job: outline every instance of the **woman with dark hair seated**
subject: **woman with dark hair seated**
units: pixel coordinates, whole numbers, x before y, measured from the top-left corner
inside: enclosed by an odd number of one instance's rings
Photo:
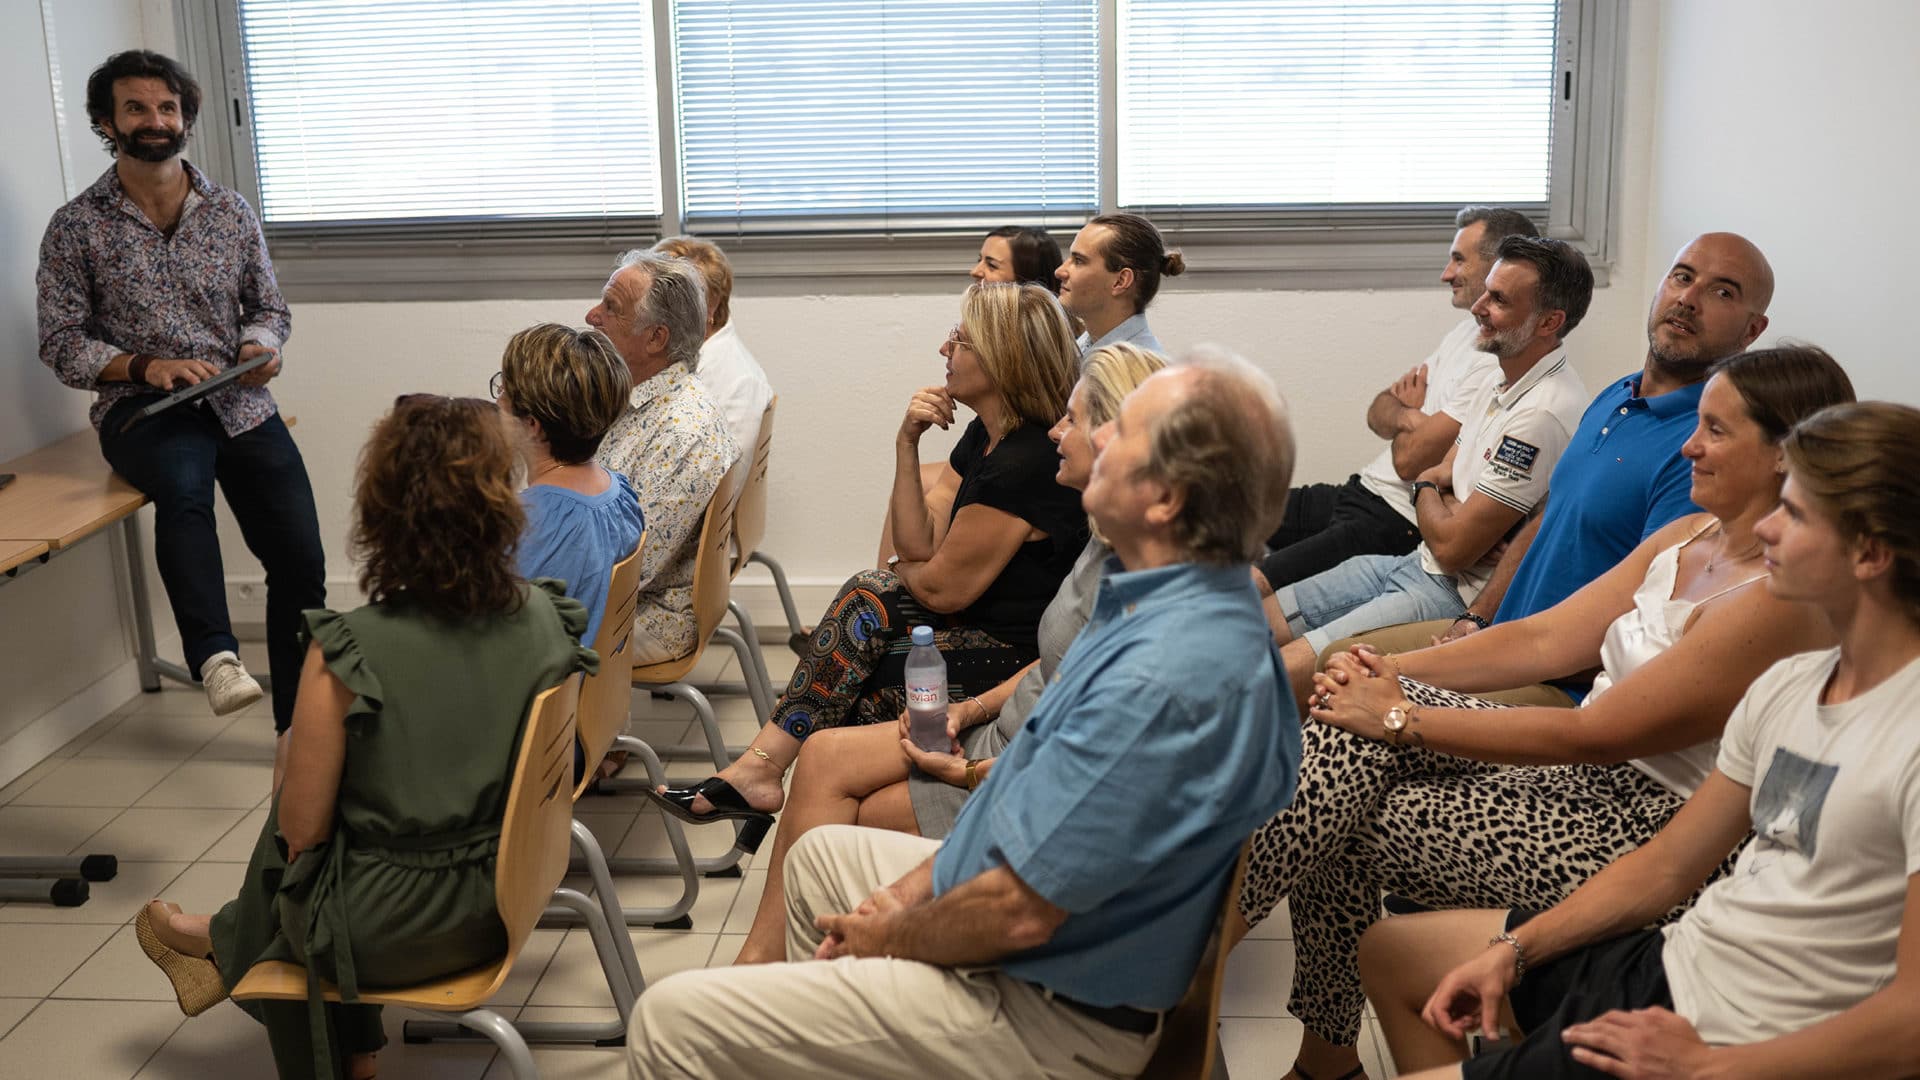
[[[255,963],[267,960],[293,961],[338,987],[346,1004],[252,1001],[241,1006],[265,1025],[281,1077],[341,1076],[340,1053],[353,1080],[374,1076],[374,1054],[384,1043],[379,1007],[354,1003],[360,987],[406,986],[496,960],[507,944],[495,904],[494,861],[522,724],[535,696],[576,672],[597,669],[596,654],[578,644],[586,611],[551,582],[529,585],[515,574],[513,553],[526,521],[513,485],[514,453],[494,404],[480,400],[410,395],[379,422],[360,459],[352,540],[369,604],[344,614],[317,608],[304,614],[306,649],[285,772],[236,899],[213,915],[193,915],[155,899],[135,919],[137,941],[171,981],[183,1011],[194,1016],[222,1000]]]
[[[992,230],[983,240],[976,263],[970,272],[971,279],[979,283],[1008,283],[1040,285],[1057,294],[1060,287],[1055,274],[1063,259],[1059,244],[1042,228],[1008,225]]]
[[[510,339],[490,389],[516,438],[518,451],[526,468],[528,486],[520,494],[528,525],[517,551],[517,565],[523,579],[552,578],[565,582],[567,595],[585,605],[589,617],[581,641],[592,643],[604,611],[612,566],[632,554],[643,530],[642,510],[625,475],[604,470],[593,458],[606,433],[626,408],[630,390],[630,374],[609,340],[597,330],[578,330],[549,322],[522,331]]]
[[[954,753],[923,752],[908,737],[908,717],[903,709],[897,723],[824,731],[805,743],[798,758],[755,920],[735,963],[775,962],[785,958],[783,867],[787,850],[807,831],[827,824],[854,824],[898,830],[932,838],[946,837],[962,805],[990,772],[998,755],[1021,729],[1065,653],[1089,619],[1110,548],[1096,535],[1088,543],[1038,621],[1039,659],[999,685],[952,705],[947,716]],[[1091,432],[1112,420],[1126,396],[1166,363],[1160,356],[1123,343],[1093,352],[1071,396],[1067,412],[1048,434],[1059,450],[1058,483],[1084,492],[1095,456]]]
[[[755,849],[784,799],[781,780],[807,738],[818,730],[852,724],[892,723],[904,707],[904,640],[914,625],[930,625],[946,661],[950,696],[956,702],[1000,683],[1036,658],[1039,617],[1084,546],[1089,530],[1078,492],[1056,483],[1057,457],[1046,433],[1065,410],[1079,360],[1065,315],[1055,298],[1037,285],[986,284],[968,288],[959,321],[939,351],[947,360],[946,384],[926,387],[914,394],[895,440],[896,469],[888,515],[896,551],[889,568],[860,572],[845,584],[814,631],[782,698],[745,753],[719,774],[693,787],[652,792],[664,809],[690,823],[732,818],[750,822],[739,843]],[[933,490],[923,489],[918,443],[929,428],[954,424],[957,404],[975,411]]]
[[[1681,451],[1693,463],[1692,500],[1708,512],[1683,517],[1652,534],[1618,565],[1554,608],[1447,644],[1389,657],[1363,649],[1335,657],[1315,680],[1305,732],[1300,795],[1253,837],[1238,923],[1227,928],[1231,944],[1287,899],[1298,960],[1290,1011],[1306,1028],[1295,1073],[1306,1080],[1359,1076],[1356,1043],[1363,1003],[1356,966],[1359,937],[1377,917],[1383,891],[1434,907],[1549,906],[1626,851],[1652,837],[1711,772],[1716,741],[1746,687],[1777,659],[1832,644],[1832,629],[1819,612],[1770,593],[1754,525],[1777,505],[1785,465],[1780,443],[1796,421],[1855,395],[1847,376],[1826,352],[1810,347],[1783,347],[1736,355],[1716,365],[1699,402],[1697,427]],[[1505,707],[1469,695],[1594,669],[1602,670],[1581,708]]]

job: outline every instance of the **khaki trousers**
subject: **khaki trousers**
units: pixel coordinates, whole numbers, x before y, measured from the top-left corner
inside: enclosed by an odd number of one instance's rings
[[[814,914],[852,911],[875,890],[904,876],[937,851],[940,842],[876,829],[836,825],[810,831],[789,851],[785,866],[789,963],[686,971],[663,980],[643,993],[629,1023],[627,1050],[633,1078],[907,1077],[912,1078],[1058,1077],[1104,1080],[1137,1076],[1147,1063],[1159,1038],[1122,1032],[1049,999],[1044,990],[991,968],[949,969],[913,961],[879,958],[809,959],[824,936],[813,927]]]
[[[1368,644],[1385,656],[1430,647],[1433,639],[1449,630],[1455,620],[1442,619],[1400,624],[1335,641],[1319,656],[1318,665],[1323,671],[1328,657],[1348,651],[1355,644]],[[1514,706],[1574,707],[1574,702],[1564,691],[1550,684],[1541,683],[1513,689],[1473,694],[1477,698]]]

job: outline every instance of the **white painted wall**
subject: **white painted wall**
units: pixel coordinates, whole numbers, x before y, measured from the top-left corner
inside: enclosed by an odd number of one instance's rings
[[[34,277],[41,234],[52,211],[97,178],[110,160],[87,129],[83,87],[90,70],[112,52],[146,43],[145,19],[157,14],[170,18],[165,4],[150,0],[60,0],[52,5],[12,0],[0,4],[0,94],[8,104],[5,125],[7,153],[0,155],[0,351],[0,462],[85,428],[89,396],[63,387],[37,359]],[[70,738],[73,725],[89,723],[136,691],[109,542],[103,535],[0,588],[0,784]]]
[[[1920,391],[1904,323],[1915,241],[1905,235],[1920,159],[1913,118],[1920,115],[1920,66],[1914,62],[1920,35],[1920,6],[1905,0],[1849,0],[1811,5],[1799,0],[1684,0],[1665,4],[1660,31],[1648,274],[1662,274],[1667,257],[1692,235],[1715,228],[1743,232],[1767,252],[1778,282],[1767,340],[1793,336],[1826,347],[1847,368],[1861,397],[1920,403]]]

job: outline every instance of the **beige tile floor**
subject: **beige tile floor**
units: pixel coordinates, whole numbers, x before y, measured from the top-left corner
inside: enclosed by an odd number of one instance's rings
[[[162,895],[192,910],[212,910],[232,897],[265,814],[272,747],[271,719],[265,702],[227,719],[208,716],[200,693],[171,686],[158,694],[137,696],[0,792],[0,844],[8,854],[107,851],[121,861],[115,881],[94,884],[90,902],[74,910],[19,903],[0,905],[0,1078],[59,1077],[69,1080],[197,1080],[204,1077],[272,1077],[271,1061],[261,1029],[235,1007],[223,1006],[189,1022],[179,1014],[165,979],[148,963],[132,937],[131,919],[145,899]],[[1221,1036],[1232,1080],[1274,1080],[1284,1074],[1300,1039],[1301,1025],[1285,1012],[1295,959],[1287,921],[1276,916],[1232,956],[1222,1004]],[[508,1016],[524,1019],[606,1019],[614,1014],[585,930],[537,932],[498,1002]],[[703,880],[690,931],[632,930],[630,936],[649,981],[679,970],[729,962],[740,946],[766,875],[748,861],[743,878]],[[402,1012],[388,1010],[389,1047],[381,1056],[382,1076],[431,1080],[493,1080],[506,1074],[487,1045],[407,1045],[399,1039]],[[610,851],[639,855],[667,854],[659,819],[630,797],[584,803],[582,817]],[[624,1057],[615,1049],[551,1047],[534,1050],[543,1078],[625,1078]],[[689,737],[692,725],[671,702],[637,701],[636,733],[659,746]],[[714,699],[729,741],[750,739],[755,721],[746,698],[721,696]],[[666,903],[675,895],[662,880],[631,879],[618,885],[628,903]],[[1362,1036],[1363,1058],[1372,1077],[1388,1077],[1383,1043],[1370,1017]],[[712,854],[727,842],[713,830],[693,831],[696,854]],[[789,672],[794,658],[783,646],[768,647],[777,682]],[[738,673],[716,656],[702,665],[715,679]],[[249,665],[265,666],[256,649],[247,649]]]

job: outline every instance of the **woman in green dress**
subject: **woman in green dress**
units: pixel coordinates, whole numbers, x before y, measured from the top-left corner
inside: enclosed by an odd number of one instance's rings
[[[346,1004],[252,1001],[241,1006],[265,1025],[281,1077],[371,1077],[384,1039],[379,1007],[353,1003],[360,987],[406,986],[494,961],[507,945],[495,905],[494,860],[522,723],[535,696],[576,671],[596,669],[597,656],[577,643],[587,613],[553,582],[525,583],[516,576],[514,554],[525,520],[513,483],[514,451],[492,402],[411,394],[378,424],[360,459],[352,541],[369,604],[346,614],[314,609],[303,616],[307,646],[284,773],[237,898],[212,916],[188,914],[158,899],[139,912],[135,928],[143,949],[171,979],[184,1012],[192,1016],[220,1002],[257,961],[290,960],[338,987]]]

